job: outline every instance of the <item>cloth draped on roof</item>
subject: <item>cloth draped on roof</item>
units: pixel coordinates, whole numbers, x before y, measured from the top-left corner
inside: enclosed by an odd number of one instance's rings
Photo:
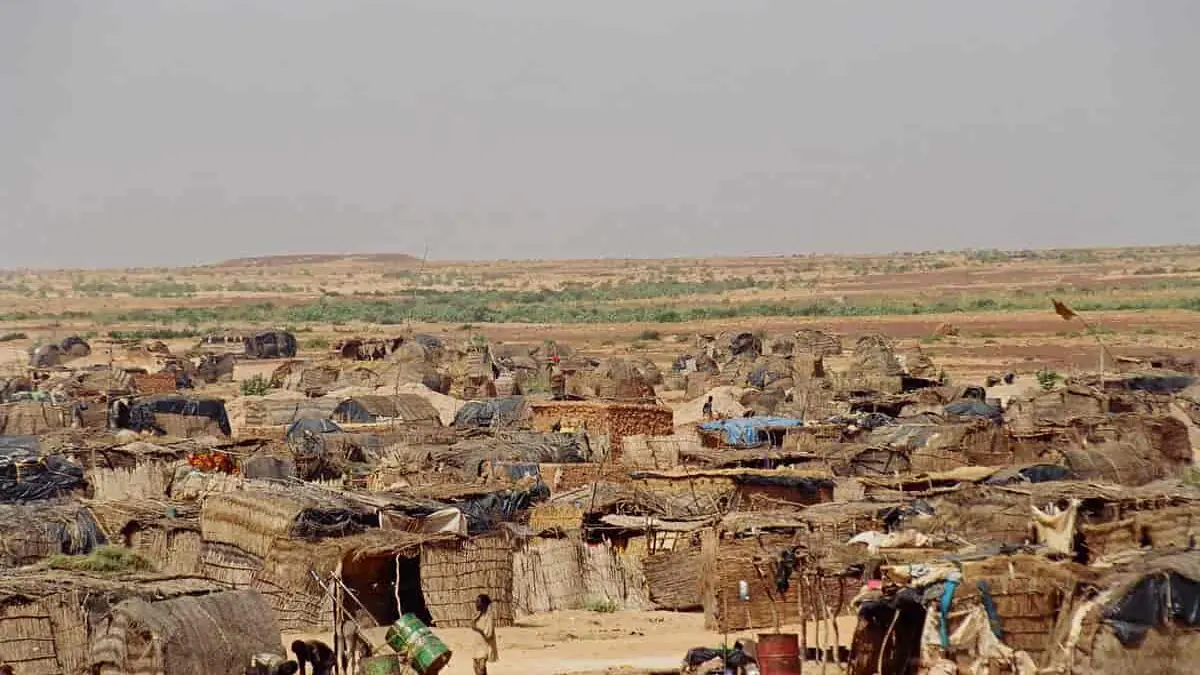
[[[803,426],[803,421],[795,418],[777,417],[751,417],[712,421],[702,424],[700,428],[705,431],[721,433],[724,441],[727,445],[743,447],[753,447],[767,441],[763,436],[763,430],[774,429]]]

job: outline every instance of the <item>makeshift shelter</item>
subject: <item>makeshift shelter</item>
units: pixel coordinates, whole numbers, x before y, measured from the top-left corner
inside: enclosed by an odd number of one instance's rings
[[[212,495],[204,500],[200,517],[201,530],[205,541],[235,546],[250,554],[265,558],[279,538],[296,538],[312,540],[353,535],[378,526],[378,515],[365,505],[329,491],[294,483],[263,484],[247,485],[244,491]]]
[[[428,624],[437,624],[426,601],[424,571],[421,563],[423,547],[436,544],[451,545],[458,537],[445,533],[421,533],[398,530],[373,531],[353,536],[324,538],[319,540],[279,539],[265,558],[261,568],[254,573],[251,587],[263,593],[284,632],[306,632],[326,630],[333,618],[333,600],[326,585],[331,576],[337,576],[362,604],[377,624],[386,625],[399,619],[403,613],[413,613]],[[442,601],[437,610],[450,621],[467,610],[459,606],[454,591],[435,587],[434,597]],[[354,608],[358,606],[347,596],[342,604]],[[483,575],[494,574],[494,566],[484,565],[489,571]],[[489,592],[500,592],[498,587],[488,586]],[[431,568],[433,574],[440,577],[438,569]]]
[[[340,401],[337,397],[327,396],[309,398],[297,392],[279,391],[263,396],[242,396],[227,402],[226,406],[234,433],[243,436],[268,435],[299,420],[310,419],[329,419]]]
[[[515,396],[475,401],[468,401],[455,413],[453,426],[460,429],[504,427],[518,426],[528,420],[530,412],[525,397]]]
[[[191,504],[175,503],[165,507],[161,501],[91,502],[88,511],[95,519],[108,541],[133,551],[152,564],[159,573],[189,576],[202,574],[201,556],[204,545],[199,527],[199,509]]]
[[[188,454],[194,447],[183,445],[162,445],[141,441],[135,441],[124,445],[102,448],[82,448],[72,451],[72,457],[84,467],[86,479],[91,489],[91,498],[98,501],[112,501],[154,499],[163,499],[169,494],[174,474],[178,468],[185,465]]]
[[[135,400],[131,405],[117,407],[113,426],[140,432],[148,432],[181,438],[189,438],[203,436],[231,436],[231,430],[223,399],[164,395]]]
[[[492,599],[497,626],[511,626],[514,619],[513,596],[513,573],[514,567],[513,548],[510,539],[501,533],[491,535],[422,545],[420,555],[420,585],[431,617],[438,627],[471,627],[477,613],[474,606],[475,598],[480,594],[487,594]]]
[[[197,596],[222,590],[220,585],[212,581],[191,577],[166,577],[158,575],[102,575],[72,571],[20,570],[0,577],[0,640],[3,662],[12,665],[20,675],[58,675],[90,672],[91,663],[90,646],[93,637],[104,630],[102,620],[111,607],[126,599],[165,600],[183,596]]]
[[[293,334],[283,331],[268,331],[243,339],[245,357],[259,359],[294,358],[297,352],[297,342]]]
[[[104,533],[100,530],[92,513],[84,506],[75,502],[50,502],[33,505],[0,504],[0,523],[4,524],[0,534],[0,569],[29,565],[56,554],[81,555],[89,553],[97,546],[107,543]]]
[[[74,425],[76,407],[70,404],[36,401],[20,401],[0,404],[0,436],[14,436],[37,435],[60,429],[70,428]]]
[[[53,454],[41,456],[26,445],[0,444],[0,504],[22,503],[64,497],[81,492],[86,487],[83,468],[63,455]]]
[[[1077,594],[1072,604],[1063,611],[1062,628],[1053,636],[1058,647],[1049,659],[1048,667],[1072,675],[1121,675],[1135,673],[1160,673],[1178,675],[1196,672],[1195,653],[1200,647],[1200,624],[1197,620],[1200,610],[1200,551],[1169,551],[1119,566],[1089,585],[1100,590],[1094,594]]]
[[[803,420],[792,418],[768,416],[763,418],[755,416],[720,420],[702,423],[699,428],[702,442],[709,447],[753,448],[765,445],[781,448],[783,439],[788,430],[802,426]]]
[[[437,410],[426,399],[414,394],[358,396],[345,399],[335,407],[331,415],[332,419],[342,424],[353,423],[360,424],[387,423],[408,426],[440,426],[440,418]]]
[[[95,633],[90,652],[92,671],[101,675],[151,675],[157,673],[208,675],[215,673],[242,673],[254,655],[265,653],[282,654],[280,631],[261,595],[248,589],[152,602],[135,598],[117,604]]]

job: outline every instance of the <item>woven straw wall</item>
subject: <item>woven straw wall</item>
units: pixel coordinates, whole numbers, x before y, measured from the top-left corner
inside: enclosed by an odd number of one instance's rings
[[[235,588],[248,588],[252,586],[254,577],[263,567],[263,558],[245,552],[233,545],[204,541],[200,556],[201,576],[221,582]]]
[[[707,534],[702,541],[702,598],[704,606],[706,630],[722,632],[775,627],[777,615],[781,626],[799,622],[798,585],[793,583],[786,594],[778,598],[774,585],[772,560],[777,559],[780,550],[792,546],[793,535],[777,534],[766,534],[753,538],[719,538]],[[738,586],[741,580],[747,581],[750,591],[750,602],[739,601]]]
[[[519,541],[513,553],[513,604],[515,614],[524,616],[532,614],[582,608],[586,594],[583,575],[582,547],[577,537],[548,538],[544,537],[531,537]]]
[[[69,408],[46,403],[32,402],[20,402],[16,403],[0,404],[0,435],[36,435],[59,429],[70,427],[72,421]]]
[[[688,436],[650,436],[639,434],[623,438],[621,464],[632,469],[653,470],[669,470],[681,465],[680,457],[683,450],[700,450],[701,444],[698,435]]]
[[[204,572],[201,560],[203,541],[198,530],[190,529],[170,529],[159,526],[136,529],[129,537],[128,546],[154,564],[158,571],[168,574],[189,575],[200,575]]]
[[[59,675],[78,672],[86,666],[88,643],[83,597],[73,591],[65,594],[7,604],[0,607],[0,662],[11,664],[20,675]]]
[[[452,543],[421,546],[421,587],[427,607],[438,627],[470,627],[476,616],[475,601],[479,594],[488,594],[492,600],[497,626],[512,626],[513,620],[513,552],[511,543],[504,536],[484,536]]]
[[[1054,627],[1065,600],[1073,589],[1075,580],[1067,570],[1048,561],[1031,556],[1012,556],[967,563],[963,566],[963,580],[954,599],[957,608],[980,602],[977,581],[986,580],[999,617],[1004,627],[1005,643],[1014,649],[1027,651],[1039,663],[1044,652],[1052,647]],[[951,630],[957,628],[952,620]]]
[[[1084,538],[1084,543],[1093,558],[1108,556],[1125,551],[1140,548],[1143,536],[1147,537],[1154,548],[1187,548],[1190,539],[1200,526],[1200,505],[1187,505],[1137,513],[1133,517],[1096,525],[1082,525],[1080,529]]]
[[[607,540],[594,544],[583,544],[584,583],[586,590],[585,602],[598,601],[613,603],[620,610],[648,610],[652,608],[642,563],[647,554],[646,536],[637,536],[621,542]]]
[[[655,609],[679,611],[698,609],[702,607],[701,585],[702,556],[699,546],[687,546],[648,556],[643,562],[649,597]]]
[[[139,458],[133,467],[103,467],[94,465],[86,470],[86,477],[93,490],[93,498],[97,501],[123,501],[153,499],[165,499],[174,476],[176,467],[185,465],[184,461],[143,458]]]

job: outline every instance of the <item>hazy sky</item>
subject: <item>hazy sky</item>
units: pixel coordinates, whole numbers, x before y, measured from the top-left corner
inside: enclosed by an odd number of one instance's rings
[[[429,251],[439,259],[738,254],[1200,242],[1200,3],[1190,0],[822,1],[804,0],[0,0],[0,267],[178,264],[286,252]]]

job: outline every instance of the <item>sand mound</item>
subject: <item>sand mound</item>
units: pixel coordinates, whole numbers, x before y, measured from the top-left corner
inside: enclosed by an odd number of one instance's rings
[[[748,390],[744,388],[733,386],[720,386],[690,401],[672,404],[674,412],[674,423],[676,427],[685,425],[694,424],[704,421],[703,408],[708,396],[713,396],[713,410],[715,415],[730,417],[740,417],[749,409],[740,403],[742,397]]]

